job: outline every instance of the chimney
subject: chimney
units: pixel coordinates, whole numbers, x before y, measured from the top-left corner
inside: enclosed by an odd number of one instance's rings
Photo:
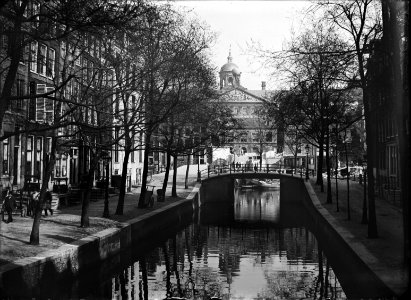
[[[262,80],[261,85],[262,90],[265,90],[266,88],[266,83],[267,82],[263,81]]]

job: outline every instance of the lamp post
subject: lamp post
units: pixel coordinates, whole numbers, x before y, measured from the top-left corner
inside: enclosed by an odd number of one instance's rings
[[[103,163],[105,166],[106,172],[105,181],[105,192],[104,207],[103,216],[104,218],[108,218],[109,216],[109,203],[108,199],[109,179],[109,164],[111,160],[111,158],[108,152],[104,152],[102,155]]]
[[[200,165],[200,152],[198,155],[198,167],[197,178],[197,182],[201,182],[201,178]]]
[[[347,145],[349,141],[346,137],[344,140],[345,152],[346,163],[347,173],[347,219],[349,220],[351,219],[350,208],[350,197],[349,180],[349,173],[348,158],[348,154]]]
[[[308,144],[305,146],[306,154],[306,178],[305,178],[307,182],[309,179],[308,164],[308,156],[310,148]]]
[[[363,162],[362,160],[363,178],[363,183],[364,181],[363,190],[363,208],[361,224],[368,224],[367,204],[367,193],[366,174],[366,159],[364,158]]]
[[[335,164],[335,177],[336,195],[336,211],[339,212],[339,206],[338,189],[338,159],[337,148],[337,144],[332,145],[334,146]]]

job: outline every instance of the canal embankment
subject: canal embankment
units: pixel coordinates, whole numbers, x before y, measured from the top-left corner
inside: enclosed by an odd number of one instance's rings
[[[375,275],[373,279],[381,288],[381,293],[386,293],[388,288],[389,292],[401,298],[409,294],[409,266],[404,259],[403,228],[402,210],[381,199],[377,199],[376,206],[378,238],[368,238],[368,225],[362,223],[363,214],[363,186],[357,181],[350,180],[348,190],[346,180],[338,180],[338,197],[334,183],[332,187],[332,203],[327,203],[327,190],[326,183],[324,192],[320,192],[320,187],[315,184],[315,178],[306,183],[307,195],[304,205],[318,223],[317,229],[321,231],[322,242],[330,245],[344,243],[349,251],[342,250],[335,246],[330,248],[335,250],[327,255],[332,259],[343,262],[346,254],[359,262],[355,265],[344,266],[350,271],[348,276],[342,280],[352,281],[357,274],[370,271]],[[369,283],[361,281],[361,276],[360,280],[354,284],[360,285]],[[350,201],[350,213],[348,216],[348,201]]]
[[[69,275],[74,277],[82,270],[91,268],[109,258],[116,256],[123,250],[128,248],[134,243],[151,236],[170,227],[178,225],[182,220],[192,215],[198,206],[198,186],[191,185],[186,191],[180,183],[178,191],[181,197],[166,197],[165,202],[156,202],[155,208],[137,209],[138,194],[129,193],[126,198],[125,213],[121,216],[110,215],[112,220],[103,221],[105,226],[111,227],[93,233],[82,238],[76,239],[83,230],[79,225],[67,222],[68,218],[78,220],[81,213],[81,207],[68,207],[42,220],[40,237],[41,249],[47,248],[47,244],[51,239],[58,240],[62,245],[56,248],[54,243],[50,243],[49,249],[36,255],[2,262],[0,266],[0,290],[10,290],[26,292],[36,288],[44,277],[56,277]],[[13,244],[21,247],[35,247],[22,240],[14,238],[10,227],[2,231],[1,238],[7,240],[7,248],[2,244],[1,250],[10,257],[13,252]],[[103,210],[103,200],[90,203],[90,213],[92,226],[101,220],[100,216]],[[24,219],[25,228],[21,227],[14,230],[30,232],[27,226],[30,220]],[[110,212],[114,214],[116,198],[110,200]],[[13,226],[23,225],[22,218],[16,217]]]
[[[4,227],[11,224],[2,224],[0,240],[9,242],[9,249],[0,244],[1,254],[5,253],[9,260],[2,260],[0,266],[0,283],[2,287],[23,282],[33,286],[40,280],[43,271],[53,269],[53,274],[66,273],[74,274],[83,266],[91,265],[105,258],[115,255],[123,246],[167,228],[167,224],[179,222],[198,202],[196,197],[199,185],[192,190],[193,184],[188,191],[184,189],[184,181],[178,181],[178,194],[183,197],[173,199],[169,198],[163,203],[156,202],[156,208],[149,210],[136,210],[138,194],[131,193],[126,196],[125,214],[121,216],[111,215],[110,223],[104,223],[100,230],[81,238],[77,238],[81,230],[79,223],[67,222],[67,215],[79,222],[79,208],[70,207],[44,219],[41,226],[40,249],[46,249],[36,256],[12,259],[13,251],[9,252],[12,247],[23,249],[28,246],[29,228],[30,219],[25,219],[25,227],[18,231],[25,233],[28,239],[24,239],[12,233],[11,227]],[[402,216],[400,210],[393,208],[389,203],[377,202],[377,225],[379,229],[379,237],[375,239],[367,239],[367,225],[361,224],[362,202],[361,186],[356,182],[352,182],[351,190],[351,219],[347,221],[346,188],[341,180],[339,187],[339,209],[337,213],[335,194],[333,204],[326,204],[325,192],[320,192],[312,179],[310,183],[301,183],[307,187],[307,206],[316,214],[328,222],[329,235],[344,242],[362,262],[364,266],[376,274],[376,277],[398,295],[405,295],[409,286],[408,267],[403,260],[402,235]],[[91,223],[103,222],[101,217],[103,201],[91,203],[90,211]],[[112,215],[115,210],[116,199],[111,198],[110,203],[110,211]],[[24,221],[17,216],[13,226],[17,226]],[[129,210],[137,215],[131,216]],[[61,245],[57,248],[56,241]],[[161,185],[159,180],[156,185]],[[13,279],[19,278],[20,282]],[[183,212],[179,213],[180,208]]]

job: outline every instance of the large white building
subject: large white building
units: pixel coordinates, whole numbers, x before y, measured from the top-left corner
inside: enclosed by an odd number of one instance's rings
[[[263,107],[264,101],[268,100],[272,91],[266,90],[266,84],[262,81],[261,90],[249,90],[241,85],[241,72],[239,68],[233,61],[230,50],[226,63],[221,68],[219,73],[220,81],[220,91],[224,100],[243,127],[239,132],[235,132],[233,137],[228,140],[224,147],[220,148],[213,148],[213,161],[219,159],[223,159],[230,163],[245,163],[251,159],[254,164],[260,162],[260,155],[264,164],[272,164],[278,161],[280,156],[277,152],[277,132],[270,121],[269,123],[260,112]]]

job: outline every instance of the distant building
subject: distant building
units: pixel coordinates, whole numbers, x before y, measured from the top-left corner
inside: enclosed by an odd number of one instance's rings
[[[241,163],[245,163],[251,159],[254,164],[259,164],[261,159],[264,165],[268,163],[272,164],[278,161],[279,157],[277,151],[277,132],[273,127],[271,122],[268,122],[260,112],[263,107],[264,101],[268,100],[272,91],[266,90],[266,83],[262,81],[261,90],[249,90],[241,85],[241,72],[239,68],[233,61],[231,49],[227,58],[227,63],[222,66],[219,73],[220,81],[220,91],[224,101],[231,110],[234,116],[242,124],[243,128],[240,132],[233,133],[229,136],[221,138],[226,139],[223,147],[217,147],[213,146],[213,151],[212,160],[222,159],[229,163],[237,162]]]

